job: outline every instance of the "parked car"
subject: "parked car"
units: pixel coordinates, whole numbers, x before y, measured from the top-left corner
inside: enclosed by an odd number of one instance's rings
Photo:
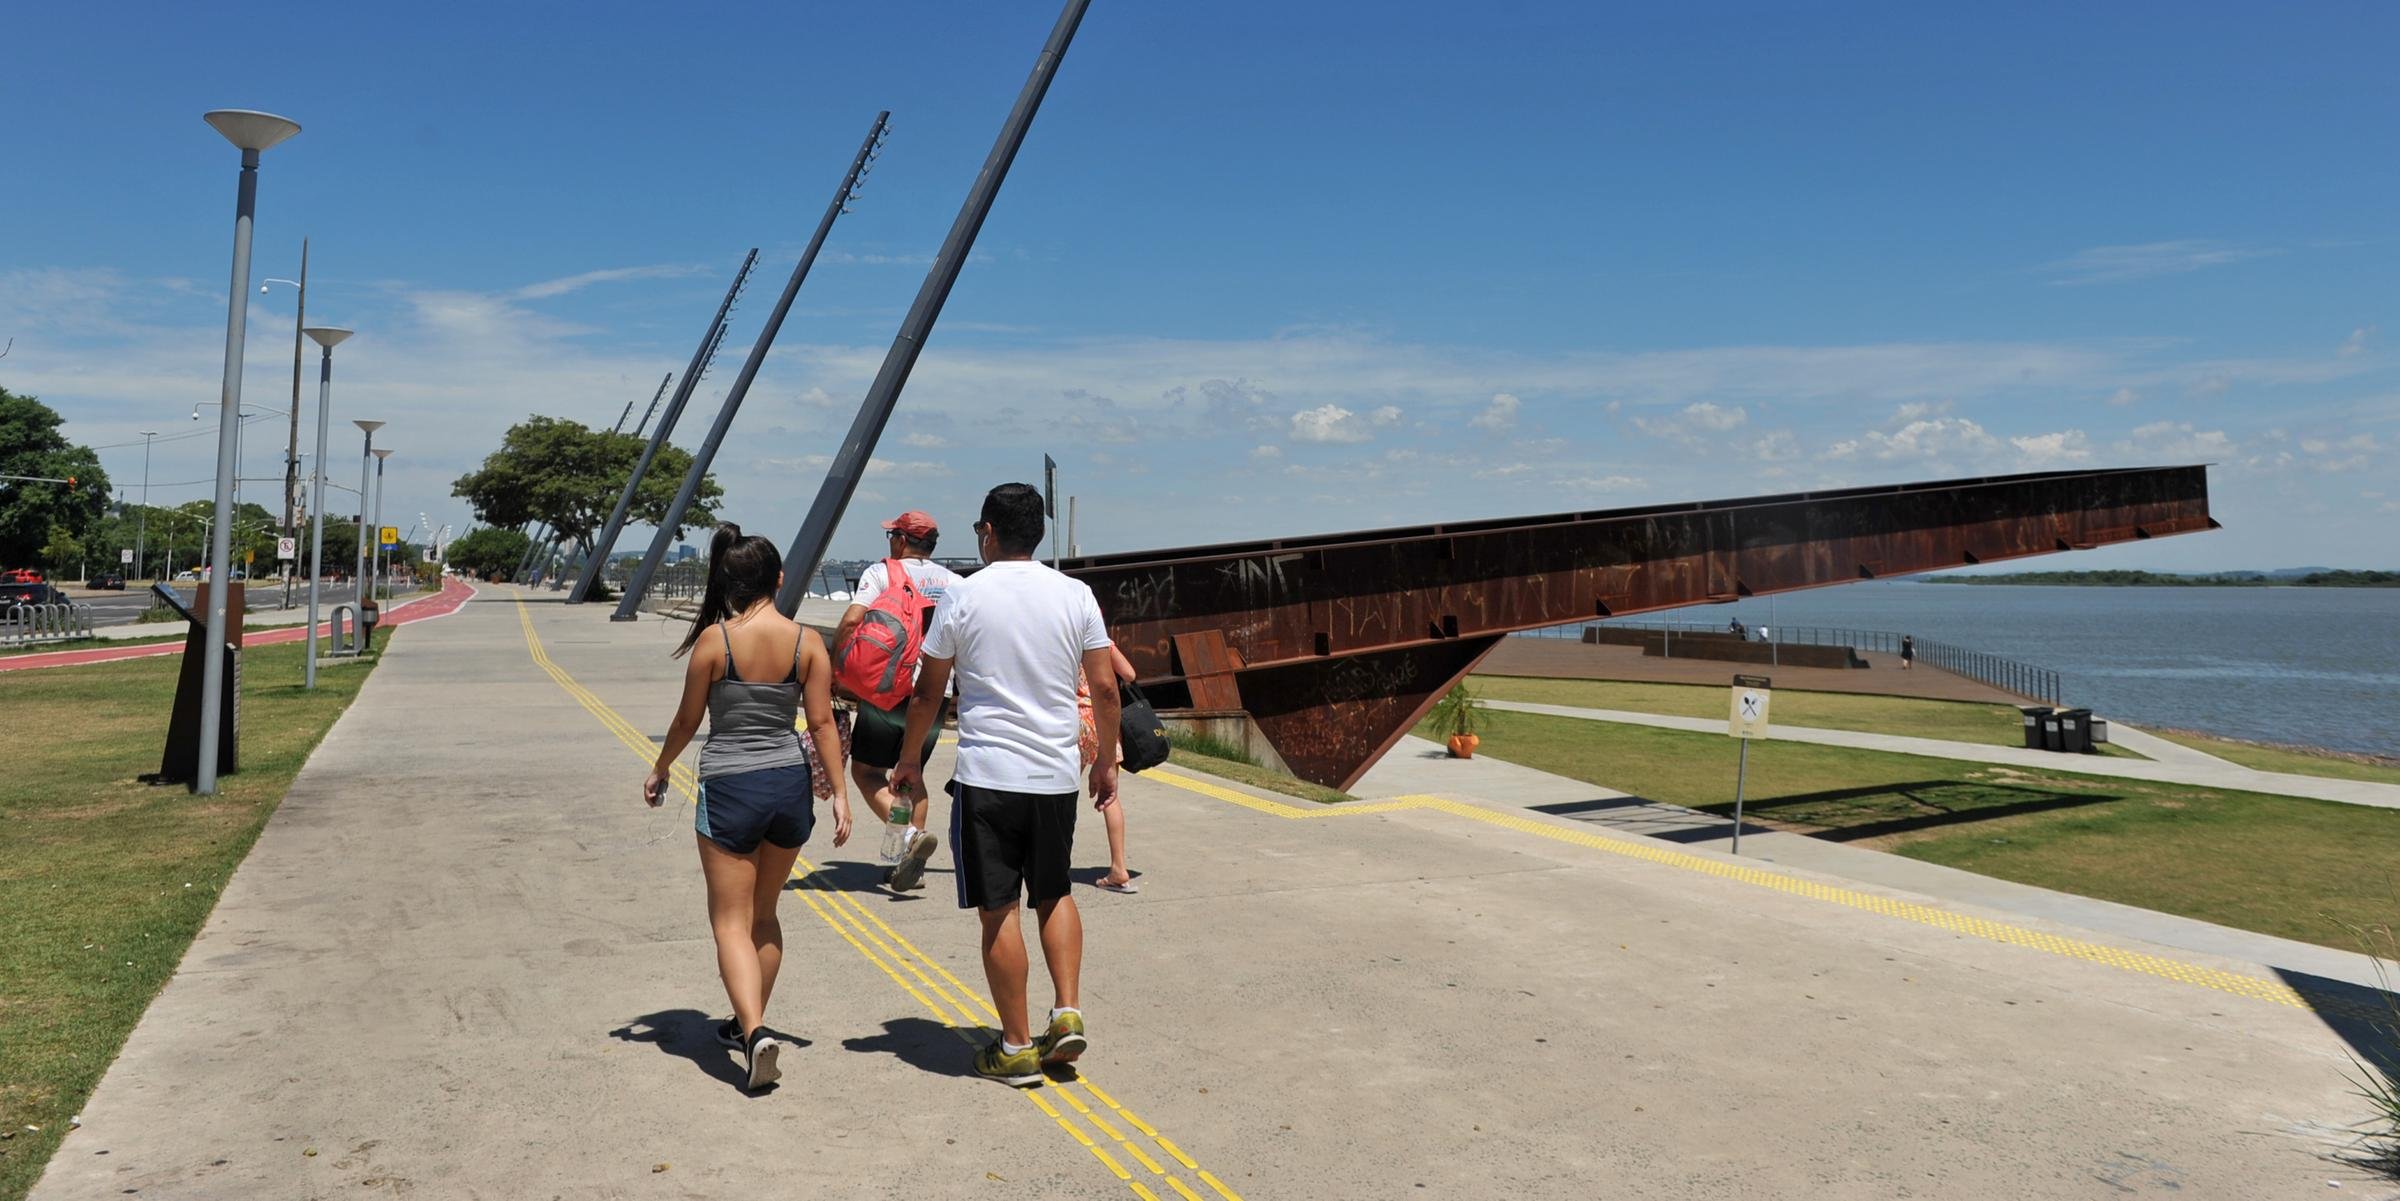
[[[126,579],[122,574],[113,572],[100,575],[92,579],[89,583],[89,587],[94,590],[110,590],[123,591],[126,586]]]

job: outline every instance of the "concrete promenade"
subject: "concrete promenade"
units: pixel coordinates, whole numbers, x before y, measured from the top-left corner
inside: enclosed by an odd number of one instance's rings
[[[2024,748],[1867,732],[1775,725],[1769,729],[1769,739],[1978,762],[2049,772],[2193,785],[2387,808],[2400,808],[2400,785],[2255,770],[2197,752],[2165,761],[2146,761],[2096,755],[2072,755]],[[1482,704],[1498,710],[1725,735],[1726,720],[1663,715],[1488,699]]]
[[[34,1192],[36,1198],[466,1197],[1159,1198],[1953,1198],[2220,1197],[2393,1196],[2335,1158],[2363,1108],[2343,1080],[2345,1044],[2307,995],[2258,965],[1610,831],[1473,795],[1513,781],[1402,760],[1422,790],[1325,810],[1167,767],[1127,784],[1138,897],[1080,889],[1089,938],[1085,1079],[1021,1093],[962,1074],[983,1011],[971,920],[951,906],[945,853],[923,893],[893,898],[874,887],[872,827],[836,851],[822,823],[784,908],[787,963],[768,1021],[810,1041],[785,1057],[782,1089],[746,1098],[707,1027],[722,1016],[685,805],[647,811],[635,787],[674,698],[673,626],[486,589],[456,617],[404,632],[306,769]],[[1103,864],[1099,822],[1085,821],[1078,859]]]

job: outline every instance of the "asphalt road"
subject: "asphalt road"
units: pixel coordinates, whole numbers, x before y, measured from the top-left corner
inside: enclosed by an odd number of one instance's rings
[[[131,624],[151,603],[147,587],[130,580],[125,591],[95,591],[78,588],[66,589],[73,603],[91,606],[94,626],[102,628]],[[260,580],[248,593],[252,613],[274,611],[281,605],[282,589],[279,580]],[[356,590],[355,583],[321,585],[320,604],[326,605],[354,600]],[[304,581],[293,588],[294,606],[305,607],[306,590]],[[187,604],[192,602],[193,590],[189,583],[174,585]]]

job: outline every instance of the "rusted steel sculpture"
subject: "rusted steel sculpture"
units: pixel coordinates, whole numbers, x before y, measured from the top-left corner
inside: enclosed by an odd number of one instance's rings
[[[1069,559],[1064,570],[1092,585],[1113,634],[1159,707],[1247,711],[1295,774],[1346,789],[1508,632],[2212,529],[2203,466],[2040,473],[1356,532]]]

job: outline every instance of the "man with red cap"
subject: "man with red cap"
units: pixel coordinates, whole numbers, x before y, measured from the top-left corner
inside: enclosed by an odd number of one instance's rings
[[[895,799],[887,773],[900,762],[910,706],[908,699],[888,711],[862,700],[858,702],[851,749],[853,780],[878,819],[888,822]],[[930,558],[940,537],[936,522],[928,513],[912,509],[885,523],[890,560],[898,560],[912,585],[936,608],[958,577]],[[906,847],[888,882],[897,890],[919,887],[926,864],[938,847],[938,839],[928,831],[928,797],[920,787],[911,799]],[[834,638],[833,647],[844,646],[875,601],[891,584],[887,562],[877,562],[865,568]],[[940,732],[942,713],[934,712],[917,761],[929,759]]]

